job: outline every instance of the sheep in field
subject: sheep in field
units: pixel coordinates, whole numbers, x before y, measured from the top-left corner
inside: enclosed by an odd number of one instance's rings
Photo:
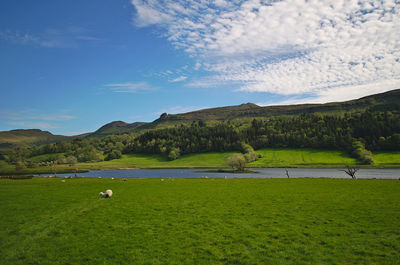
[[[110,198],[111,197],[113,193],[112,190],[106,190],[105,195],[106,198]]]
[[[100,198],[109,198],[111,197],[113,193],[112,190],[106,190],[106,192],[100,192],[99,195]]]

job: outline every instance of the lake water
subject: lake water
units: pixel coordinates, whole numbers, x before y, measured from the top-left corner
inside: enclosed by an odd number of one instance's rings
[[[79,173],[79,177],[100,177],[107,178],[111,177],[118,178],[198,178],[224,178],[225,176],[228,178],[287,178],[285,168],[262,168],[258,169],[251,169],[257,173],[217,173],[203,172],[208,170],[206,169],[145,169],[123,170],[95,170],[84,173]],[[289,168],[288,171],[290,178],[352,178],[344,172],[342,168]],[[356,177],[362,179],[400,179],[400,169],[377,169],[361,169],[357,172]],[[58,174],[59,177],[63,177],[74,176],[70,173],[68,174]]]

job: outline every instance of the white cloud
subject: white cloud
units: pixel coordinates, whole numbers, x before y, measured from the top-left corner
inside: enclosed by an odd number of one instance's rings
[[[0,121],[10,125],[17,126],[20,128],[25,128],[30,129],[34,128],[47,130],[60,128],[59,125],[63,122],[77,118],[71,115],[65,110],[61,110],[55,111],[51,114],[45,114],[40,111],[36,109],[10,110],[6,110],[2,109],[4,110],[0,110]]]
[[[18,122],[8,122],[8,124],[12,125],[17,126],[20,128],[26,128],[33,129],[31,128],[40,129],[48,130],[50,129],[54,129],[58,128],[58,127],[50,123],[44,122],[40,122],[24,121],[20,121]]]
[[[157,25],[165,29],[165,35],[175,46],[184,50],[190,55],[197,58],[200,65],[211,73],[210,80],[229,82],[240,84],[239,91],[266,92],[285,95],[301,95],[305,93],[312,95],[314,100],[327,101],[366,95],[371,92],[381,92],[398,87],[400,76],[400,2],[392,0],[308,0],[286,0],[278,1],[256,0],[212,1],[200,0],[188,2],[183,0],[131,0],[137,11],[135,21],[137,26]]]
[[[39,112],[38,110],[34,109],[26,109],[24,110],[0,110],[0,114],[4,117],[5,120],[20,121],[25,120],[25,121],[29,120],[42,121],[64,121],[74,119],[77,117],[65,113],[64,111],[57,111],[62,113],[44,114]]]
[[[186,106],[186,107],[177,105],[179,106],[173,106],[169,108],[165,109],[163,109],[153,114],[156,115],[161,115],[162,113],[175,114],[185,113],[194,111],[208,108],[208,107],[190,106]]]
[[[184,81],[187,79],[187,76],[180,76],[171,80],[169,80],[169,82],[173,82],[172,83]]]
[[[10,30],[0,31],[0,39],[13,43],[18,44],[29,45],[33,45],[48,48],[75,48],[79,47],[83,43],[103,41],[103,39],[93,36],[90,33],[87,29],[79,27],[70,27],[63,29],[55,29],[49,28],[41,32],[38,32],[34,34],[25,32],[21,32],[16,30]]]
[[[287,99],[277,102],[273,103],[269,102],[264,102],[258,103],[256,104],[262,106],[273,105],[289,105],[293,104],[314,103],[339,102],[360,98],[367,95],[374,94],[382,92],[382,88],[385,88],[385,90],[391,90],[400,88],[400,80],[385,80],[385,81],[363,85],[334,87],[319,91],[312,96],[309,95],[305,97],[291,96]]]
[[[152,86],[145,82],[139,82],[135,83],[131,82],[127,82],[125,83],[120,83],[106,84],[105,86],[109,88],[112,92],[123,93],[135,93],[143,91],[152,91],[157,90],[156,88]]]

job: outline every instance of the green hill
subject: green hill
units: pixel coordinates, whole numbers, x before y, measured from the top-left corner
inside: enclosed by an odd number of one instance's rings
[[[321,104],[305,104],[293,105],[271,106],[262,107],[255,104],[250,103],[233,106],[206,109],[180,114],[164,114],[158,119],[151,123],[141,127],[138,129],[145,129],[163,127],[180,123],[190,122],[198,120],[209,121],[219,121],[252,118],[258,118],[285,115],[297,115],[309,113],[317,113],[338,115],[351,112],[363,111],[367,109],[376,110],[400,110],[400,89],[373,95],[354,100],[343,102],[337,102]]]
[[[4,131],[0,133],[0,150],[5,150],[12,149],[18,147],[36,145],[51,143],[63,141],[72,139],[73,137],[64,136],[60,135],[54,135],[47,131],[43,131],[38,129],[27,129],[29,130],[17,129],[19,130]]]
[[[286,115],[290,116],[311,113],[318,113],[332,115],[341,115],[345,113],[364,111],[368,109],[376,111],[400,111],[400,89],[383,93],[372,95],[358,99],[344,102],[337,102],[322,104],[305,104],[293,105],[271,106],[262,107],[252,103],[243,104],[235,106],[231,106],[205,109],[181,114],[170,114],[164,113],[157,119],[150,123],[141,122],[129,123],[121,121],[114,121],[103,126],[94,132],[72,137],[58,135],[54,135],[49,132],[36,129],[26,130],[16,130],[0,132],[0,150],[8,150],[20,146],[38,145],[74,139],[77,137],[96,137],[100,138],[109,135],[131,133],[140,133],[150,129],[163,128],[195,121],[202,121],[210,123],[218,121],[235,120],[239,120],[245,123],[250,121],[254,118],[266,118],[274,116]]]
[[[212,108],[179,114],[170,114],[164,113],[157,119],[150,123],[140,122],[130,123],[126,123],[122,121],[115,121],[105,125],[95,132],[89,135],[89,137],[101,137],[112,134],[120,134],[132,132],[139,132],[151,129],[162,128],[168,127],[184,123],[190,123],[194,121],[201,121],[210,122],[230,120],[235,120],[250,121],[254,118],[265,118],[273,116],[286,115],[298,115],[310,113],[316,113],[338,115],[351,112],[363,111],[367,109],[376,110],[400,110],[400,89],[396,89],[388,92],[372,95],[358,99],[342,102],[336,102],[321,104],[308,104],[269,106],[262,107],[252,103],[248,103],[235,106],[231,106]]]
[[[146,124],[148,124],[144,122],[140,122],[128,123],[121,121],[114,121],[103,126],[93,133],[89,134],[88,137],[98,137],[100,138],[108,135],[117,134],[122,134],[131,132],[136,128],[137,128]]]

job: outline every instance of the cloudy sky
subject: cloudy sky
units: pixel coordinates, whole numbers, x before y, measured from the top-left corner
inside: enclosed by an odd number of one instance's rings
[[[251,1],[199,0],[116,0],[58,1],[2,0],[0,4],[0,86],[2,98],[0,109],[0,130],[20,128],[39,128],[59,134],[71,135],[95,130],[103,124],[116,120],[130,122],[155,120],[162,112],[177,113],[204,108],[253,102],[262,105],[291,104],[295,103],[341,101],[400,88],[400,1],[388,0],[264,0]]]

